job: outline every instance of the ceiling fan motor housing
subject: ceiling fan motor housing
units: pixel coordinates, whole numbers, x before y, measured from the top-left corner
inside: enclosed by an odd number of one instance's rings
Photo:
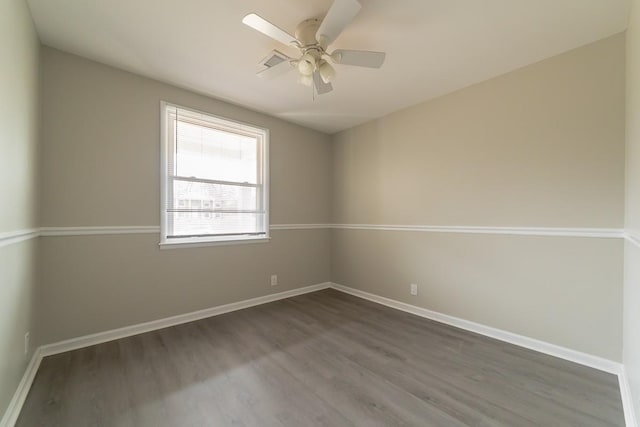
[[[317,18],[313,18],[301,22],[297,27],[295,33],[296,38],[300,43],[300,48],[303,55],[297,62],[298,70],[304,75],[309,75],[316,71],[321,63],[322,57],[325,53],[325,47],[320,44],[316,38],[317,31],[323,21]]]
[[[295,36],[297,40],[301,42],[303,48],[310,47],[316,45],[320,45],[316,39],[316,34],[323,20],[316,18],[312,18],[301,22],[296,28],[295,32]]]

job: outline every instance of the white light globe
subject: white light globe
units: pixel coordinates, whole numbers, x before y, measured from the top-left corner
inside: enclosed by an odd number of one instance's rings
[[[307,53],[301,58],[298,64],[298,69],[301,74],[309,76],[315,71],[315,60],[313,56]]]
[[[336,73],[334,68],[326,61],[322,60],[319,67],[319,72],[321,77],[323,81],[327,84],[331,82],[335,76]]]

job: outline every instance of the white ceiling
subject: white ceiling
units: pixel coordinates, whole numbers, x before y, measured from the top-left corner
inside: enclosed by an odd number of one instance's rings
[[[311,89],[296,83],[296,73],[292,72],[271,81],[263,81],[255,76],[258,62],[274,47],[293,56],[296,52],[243,25],[241,18],[254,11],[292,34],[298,22],[308,18],[324,16],[333,0],[28,0],[39,36],[43,44],[244,106],[325,132],[332,133],[577,47],[623,31],[627,25],[628,0],[361,0],[362,11],[331,47],[336,48],[386,51],[387,57],[382,69],[377,70],[337,65],[333,92],[313,99]]]

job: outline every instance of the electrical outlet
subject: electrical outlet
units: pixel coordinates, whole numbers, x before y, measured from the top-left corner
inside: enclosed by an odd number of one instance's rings
[[[418,294],[418,285],[416,284],[410,284],[410,294],[414,296],[417,296]]]
[[[28,332],[26,332],[24,336],[24,353],[25,355],[28,354],[29,350],[30,333]]]
[[[277,286],[278,284],[278,277],[275,273],[274,275],[271,275],[271,286]]]

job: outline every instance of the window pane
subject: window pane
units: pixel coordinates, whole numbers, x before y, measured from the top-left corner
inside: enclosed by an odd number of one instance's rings
[[[196,212],[168,212],[168,218],[169,222],[173,227],[173,233],[170,237],[179,237],[218,234],[229,234],[260,233],[265,231],[262,225],[263,214],[249,213],[218,213]]]
[[[217,184],[184,181],[177,179],[173,179],[173,201],[169,201],[170,204],[169,209],[193,210],[197,209],[208,210],[230,210],[255,211],[261,208],[258,205],[257,188],[233,185]]]
[[[223,131],[183,121],[177,121],[177,138],[175,158],[176,176],[195,177],[204,179],[239,182],[257,183],[257,138]]]
[[[162,224],[163,240],[182,237],[202,237],[201,241],[207,241],[206,236],[218,236],[215,241],[225,240],[222,236],[229,236],[228,241],[243,235],[268,235],[268,214],[265,210],[267,203],[266,197],[268,189],[264,187],[268,133],[264,130],[248,125],[175,106],[167,106],[164,146],[164,154],[167,177],[163,197],[166,203]],[[174,239],[173,243],[179,243],[179,239]]]

